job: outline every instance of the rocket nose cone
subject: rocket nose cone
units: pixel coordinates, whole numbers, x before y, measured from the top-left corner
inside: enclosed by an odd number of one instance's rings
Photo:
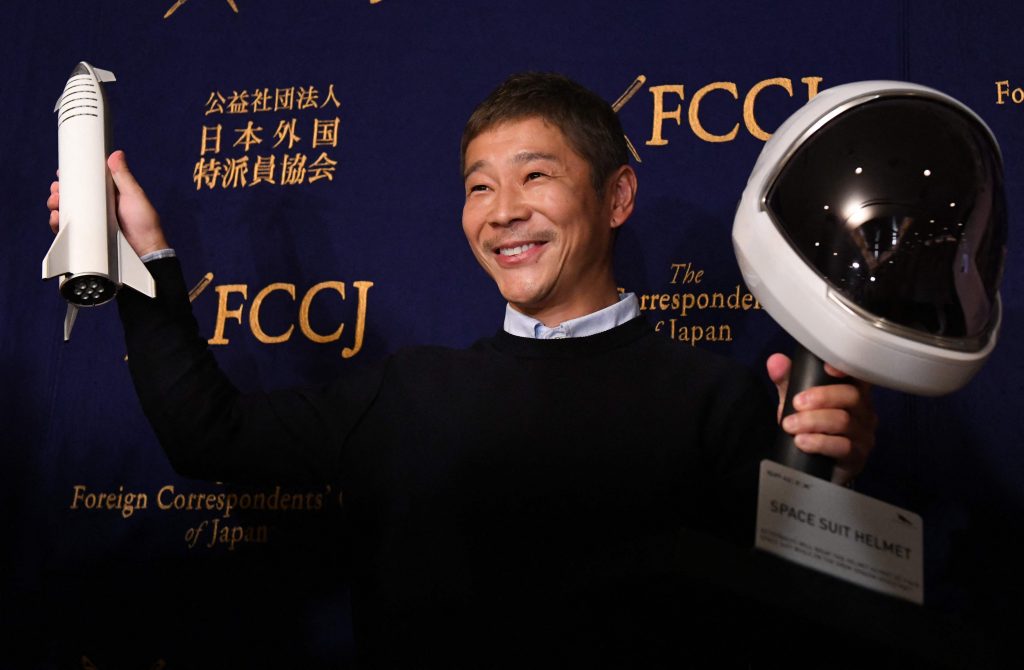
[[[89,68],[86,62],[79,62],[69,76],[69,78],[79,75],[86,74],[90,74]]]

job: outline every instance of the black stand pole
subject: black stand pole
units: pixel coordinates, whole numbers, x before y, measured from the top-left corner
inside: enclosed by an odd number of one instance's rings
[[[840,383],[844,383],[843,379],[830,376],[824,371],[824,362],[797,342],[792,358],[792,365],[788,388],[783,408],[782,417],[795,413],[792,402],[795,395],[802,391],[812,387]],[[831,480],[835,460],[829,457],[817,454],[807,454],[796,447],[793,436],[783,431],[780,426],[779,433],[771,459],[779,463],[825,480]]]

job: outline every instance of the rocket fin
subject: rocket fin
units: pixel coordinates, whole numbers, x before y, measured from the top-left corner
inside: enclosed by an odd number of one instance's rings
[[[106,70],[100,68],[92,67],[93,72],[99,82],[113,82],[117,80],[113,72]]]
[[[78,313],[78,307],[71,303],[68,304],[64,325],[64,341],[66,342],[70,340],[70,335]]]
[[[69,261],[69,251],[66,233],[70,226],[66,224],[60,228],[47,253],[42,262],[42,279],[48,279],[58,275],[70,272]]]
[[[156,293],[155,281],[130,245],[119,229],[117,235],[119,283],[129,286],[151,298],[155,297]]]

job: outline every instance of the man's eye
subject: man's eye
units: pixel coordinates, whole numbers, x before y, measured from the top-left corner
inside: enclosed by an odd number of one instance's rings
[[[526,180],[528,181],[536,179],[545,176],[544,173],[538,172],[532,172],[527,175]]]
[[[471,185],[468,190],[471,192],[479,192],[486,191],[488,187],[482,184]]]

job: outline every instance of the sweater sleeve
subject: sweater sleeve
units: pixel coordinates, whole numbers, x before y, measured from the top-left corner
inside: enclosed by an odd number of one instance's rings
[[[714,501],[720,527],[733,529],[727,535],[745,547],[752,543],[757,499],[759,468],[761,460],[768,456],[777,431],[773,408],[768,395],[749,370],[742,369],[737,365],[737,371],[721,380],[708,414],[703,439],[705,457],[715,482]]]
[[[218,366],[199,330],[191,308],[177,258],[163,258],[146,264],[157,283],[157,297],[152,300],[126,287],[119,295],[118,302],[126,339],[131,375],[143,409],[177,473],[191,477],[248,483],[273,482],[307,484],[331,481],[338,477],[344,440],[370,406],[379,386],[379,371],[349,375],[325,387],[246,394],[240,393]]]

